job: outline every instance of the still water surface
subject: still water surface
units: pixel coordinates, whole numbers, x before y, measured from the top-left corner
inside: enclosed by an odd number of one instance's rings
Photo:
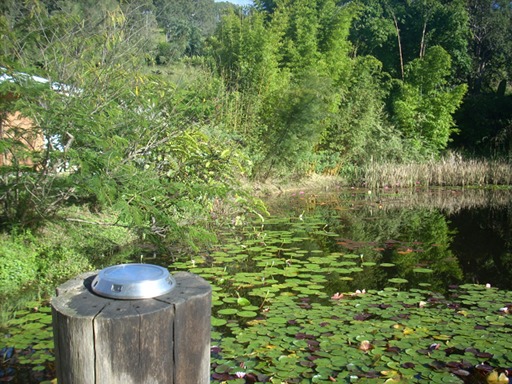
[[[325,224],[309,240],[296,245],[307,248],[317,248],[325,254],[337,252],[359,256],[358,264],[366,267],[363,275],[349,274],[354,280],[347,279],[347,284],[338,288],[355,289],[367,288],[382,289],[393,278],[402,278],[408,280],[408,287],[419,285],[443,291],[451,284],[468,283],[490,284],[503,289],[512,290],[512,194],[508,191],[435,189],[431,190],[400,191],[384,190],[372,193],[362,190],[345,190],[329,193],[296,192],[268,200],[270,211],[275,216],[287,218],[290,224],[298,219],[305,221],[315,219]],[[273,225],[265,225],[266,230],[287,229],[284,223]],[[378,267],[384,264],[388,268]],[[291,224],[288,229],[293,230]]]

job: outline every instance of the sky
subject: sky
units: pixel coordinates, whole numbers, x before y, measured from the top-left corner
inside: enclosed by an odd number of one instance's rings
[[[228,1],[235,4],[240,5],[250,5],[252,4],[252,0],[214,0],[217,1]]]

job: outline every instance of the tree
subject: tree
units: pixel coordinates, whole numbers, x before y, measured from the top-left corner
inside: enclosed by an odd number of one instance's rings
[[[143,40],[131,35],[139,32],[128,20],[137,20],[118,8],[105,12],[102,22],[93,29],[85,28],[81,18],[61,11],[48,14],[42,7],[40,11],[28,12],[21,16],[10,31],[16,37],[5,51],[19,71],[8,70],[14,81],[1,83],[0,94],[15,94],[15,98],[3,98],[2,110],[19,112],[33,122],[32,132],[42,133],[47,138],[44,152],[27,152],[33,166],[29,169],[20,162],[0,168],[2,179],[0,190],[2,229],[37,227],[49,220],[80,220],[64,209],[71,205],[84,205],[94,212],[116,212],[110,221],[95,224],[125,226],[134,230],[144,239],[169,244],[174,241],[194,242],[206,236],[207,220],[214,211],[217,198],[236,207],[251,205],[238,187],[239,175],[244,169],[243,157],[235,149],[229,150],[203,127],[213,119],[215,97],[222,91],[206,72],[197,71],[195,80],[178,84],[161,76],[145,74],[144,56],[127,59],[130,53],[144,51]],[[36,58],[40,58],[45,74],[53,80],[43,84],[29,83],[17,74],[22,70],[29,72]],[[53,90],[54,81],[60,73],[67,80],[58,93]],[[13,143],[1,141],[0,149],[11,150]],[[36,19],[38,27],[30,27],[28,37],[21,35]],[[31,41],[30,49],[25,43]]]
[[[278,33],[268,33],[262,14],[258,13],[253,13],[246,15],[230,10],[223,18],[213,38],[209,40],[210,48],[209,55],[213,57],[217,69],[223,77],[230,89],[246,93],[254,93],[264,98],[266,93],[276,89],[279,82],[278,59],[279,50],[281,46]]]
[[[402,148],[397,144],[399,135],[388,125],[385,110],[385,101],[387,94],[385,75],[382,71],[382,63],[373,57],[367,56],[357,58],[350,73],[347,89],[341,95],[336,112],[332,114],[326,133],[317,147],[318,167],[322,172],[337,173],[347,164],[362,165],[373,160],[397,159],[403,154]]]
[[[253,120],[249,119],[254,125],[241,131],[244,139],[248,139],[247,150],[255,161],[255,172],[258,177],[266,177],[273,173],[286,173],[303,172],[310,167],[314,150],[324,136],[332,114],[337,113],[337,107],[351,69],[350,48],[347,38],[353,11],[351,7],[339,7],[333,0],[319,0],[314,4],[300,0],[278,0],[269,8],[262,3],[253,10],[246,13],[232,14],[222,20],[212,44],[214,57],[220,74],[224,77],[232,89],[243,93],[245,98],[259,107],[251,109],[257,117]]]
[[[487,92],[494,89],[501,80],[512,78],[512,67],[510,63],[512,62],[512,9],[510,2],[499,0],[495,1],[485,0],[468,0],[468,6],[470,17],[471,38],[470,45],[470,52],[473,62],[470,80],[470,90],[472,93]]]
[[[463,0],[452,0],[444,3],[438,0],[425,0],[417,2],[404,2],[392,0],[387,0],[383,2],[374,0],[362,0],[359,5],[360,9],[353,26],[351,34],[351,40],[357,48],[357,53],[361,55],[373,55],[383,63],[383,69],[397,78],[403,79],[405,75],[404,70],[405,65],[416,58],[421,58],[425,53],[427,48],[436,45],[442,46],[452,57],[452,70],[455,75],[454,84],[459,82],[468,74],[470,60],[467,51],[467,42],[469,34],[469,17]]]
[[[434,46],[426,51],[424,57],[412,61],[406,68],[405,82],[396,82],[398,89],[392,100],[393,121],[413,150],[423,156],[436,155],[447,146],[451,134],[456,131],[453,115],[461,103],[467,89],[465,85],[454,87],[449,87],[448,82],[451,62],[449,54],[442,47]]]
[[[125,68],[133,68],[143,64],[154,47],[153,35],[155,24],[151,14],[147,12],[147,3],[123,2],[121,6],[114,0],[101,3],[97,8],[85,1],[78,3],[67,2],[59,3],[59,8],[50,13],[39,0],[18,4],[6,15],[5,34],[12,37],[6,43],[2,59],[25,68],[31,68],[31,73],[38,71],[52,78],[56,78],[65,83],[72,83],[79,80],[80,75],[87,71],[89,66],[121,65]]]
[[[172,55],[166,59],[175,61],[185,56],[193,56],[201,54],[205,39],[211,35],[215,29],[217,13],[215,4],[213,0],[198,0],[194,1],[182,0],[153,0],[156,18],[159,26],[165,34],[165,43],[169,46],[168,51]]]
[[[293,82],[287,88],[283,89],[284,93],[274,94],[267,99],[267,107],[263,109],[264,113],[261,119],[266,129],[261,131],[259,140],[263,149],[263,159],[255,165],[257,176],[266,179],[271,175],[302,174],[307,170],[307,166],[311,163],[313,150],[322,137],[324,130],[321,126],[321,122],[325,121],[328,113],[329,104],[325,99],[329,97],[329,90],[320,77],[313,75],[309,77],[304,77],[301,82]]]

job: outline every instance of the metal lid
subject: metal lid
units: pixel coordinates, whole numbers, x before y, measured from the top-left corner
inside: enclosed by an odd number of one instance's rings
[[[102,269],[94,279],[92,283],[92,289],[96,294],[110,298],[121,299],[143,299],[155,297],[165,294],[172,290],[176,283],[174,279],[166,268],[149,264],[120,264]]]

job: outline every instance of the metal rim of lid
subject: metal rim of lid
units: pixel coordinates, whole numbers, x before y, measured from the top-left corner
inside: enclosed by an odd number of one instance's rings
[[[108,267],[101,270],[94,279],[91,287],[94,293],[100,296],[117,299],[144,299],[151,298],[163,295],[171,291],[176,284],[174,279],[166,268],[150,264],[144,264],[135,263],[131,264],[121,264]]]

